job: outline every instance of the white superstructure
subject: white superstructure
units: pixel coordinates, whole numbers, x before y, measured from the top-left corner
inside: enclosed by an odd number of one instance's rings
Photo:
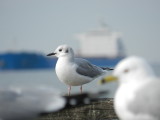
[[[121,39],[121,33],[117,32],[111,32],[111,31],[108,27],[104,26],[106,27],[102,27],[96,30],[93,30],[85,33],[79,34],[78,33],[77,37],[80,43],[80,47],[79,52],[78,50],[79,55],[87,57],[104,57],[113,58],[125,55],[124,50]]]

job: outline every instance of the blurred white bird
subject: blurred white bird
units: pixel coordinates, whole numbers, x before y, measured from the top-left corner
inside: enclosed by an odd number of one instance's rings
[[[7,87],[3,88],[0,88],[0,120],[23,120],[34,119],[32,118],[38,117],[38,115],[59,111],[61,109],[65,108],[69,106],[81,104],[86,104],[90,103],[92,99],[94,99],[100,95],[104,93],[105,92],[89,93],[79,94],[71,96],[61,96],[55,89],[46,87],[25,88],[16,87]]]
[[[41,113],[58,111],[64,107],[66,102],[64,98],[55,92],[55,89],[48,88],[46,87],[28,88],[12,87],[6,88],[0,88],[0,120],[21,120],[33,118],[37,116]]]
[[[71,86],[80,86],[80,90],[82,94],[82,85],[92,81],[101,76],[107,73],[108,70],[113,70],[113,69],[106,67],[107,68],[102,68],[94,65],[90,63],[86,60],[81,58],[75,58],[74,56],[74,52],[72,48],[67,45],[60,45],[54,52],[47,55],[48,56],[54,55],[54,56],[58,57],[58,62],[57,60],[55,71],[56,69],[56,73],[60,81],[68,85],[69,85],[68,92],[68,93],[70,96]]]
[[[100,83],[104,83],[118,79],[119,81],[119,86],[116,93],[114,103],[114,107],[116,112],[118,116],[121,120],[160,120],[160,79],[156,77],[153,71],[149,65],[144,59],[134,56],[132,56],[121,61],[116,67],[114,73],[113,71],[113,76],[109,76],[101,80]]]

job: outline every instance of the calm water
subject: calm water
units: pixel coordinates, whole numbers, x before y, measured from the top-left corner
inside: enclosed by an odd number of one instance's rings
[[[0,86],[26,86],[24,87],[31,86],[41,86],[43,85],[52,87],[56,88],[62,92],[63,94],[67,93],[67,86],[59,81],[56,75],[54,70],[25,70],[21,71],[1,71],[0,74]],[[97,80],[96,80],[84,85],[83,86],[83,90],[86,91],[90,91],[107,90],[105,89],[110,90],[110,93],[105,97],[113,97],[116,89],[118,85],[117,82],[114,82],[107,85],[101,86],[97,85]],[[153,64],[153,68],[155,72],[159,77],[160,75],[160,66],[154,65]],[[79,92],[79,87],[72,87],[72,93],[76,93]]]

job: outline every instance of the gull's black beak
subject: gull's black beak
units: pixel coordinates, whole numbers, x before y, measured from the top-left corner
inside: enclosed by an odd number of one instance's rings
[[[47,56],[51,56],[57,54],[55,53],[51,53],[47,54]]]

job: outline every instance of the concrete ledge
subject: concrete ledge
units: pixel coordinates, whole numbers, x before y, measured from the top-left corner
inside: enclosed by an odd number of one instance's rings
[[[118,119],[114,111],[113,106],[113,99],[109,98],[104,98],[106,99],[100,99],[89,104],[85,105],[81,105],[68,108],[65,109],[55,113],[51,113],[45,116],[40,117],[38,120],[118,120]]]

